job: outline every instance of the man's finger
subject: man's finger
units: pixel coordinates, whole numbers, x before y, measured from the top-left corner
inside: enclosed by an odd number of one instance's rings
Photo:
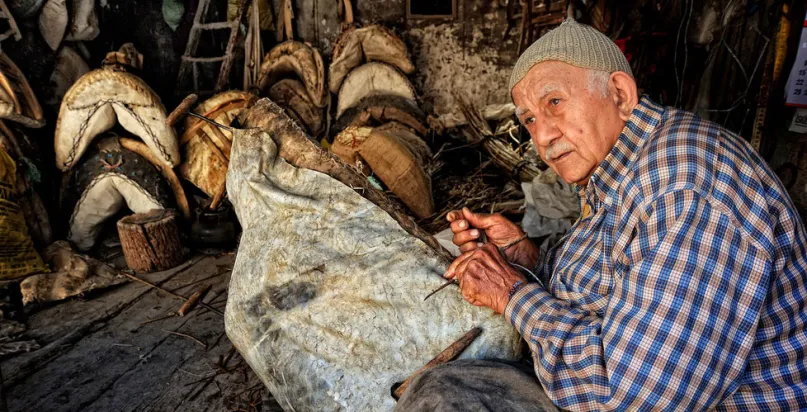
[[[459,247],[460,252],[464,253],[467,252],[473,251],[479,248],[484,244],[480,242],[475,242],[471,241],[473,242],[468,242],[460,246]]]
[[[467,207],[462,209],[462,214],[465,219],[469,222],[471,226],[482,229],[486,229],[499,223],[501,223],[500,216],[481,213],[473,213]]]
[[[457,219],[452,221],[451,222],[450,227],[453,233],[458,233],[460,232],[468,229],[468,221],[463,219]]]
[[[491,243],[484,243],[480,245],[480,248],[489,258],[500,261],[504,259],[499,251],[499,248],[495,244]]]
[[[472,252],[468,252],[460,255],[450,264],[443,277],[447,279],[452,279],[455,277],[457,268],[461,263],[469,258],[472,254]]]
[[[461,294],[465,300],[469,302],[469,303],[473,303],[473,302],[475,299],[472,295],[469,290],[465,290],[461,289]]]
[[[467,257],[461,262],[456,266],[454,273],[454,278],[458,280],[461,291],[465,283],[468,266],[474,262],[478,257],[478,252],[476,250],[466,253]]]
[[[462,212],[460,211],[449,211],[451,212],[447,213],[446,217],[449,222],[453,222],[458,219],[462,217]]]
[[[477,242],[481,234],[481,231],[477,229],[473,229],[471,230],[467,230],[454,234],[452,241],[455,245],[461,246],[469,242]]]

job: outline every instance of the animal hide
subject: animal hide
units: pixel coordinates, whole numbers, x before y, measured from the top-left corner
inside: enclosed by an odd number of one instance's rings
[[[44,116],[41,107],[28,82],[24,75],[9,57],[5,53],[0,53],[0,118],[7,119],[22,124],[27,127],[35,128],[39,128],[45,125]]]
[[[345,80],[338,94],[337,111],[337,118],[341,117],[346,110],[359,104],[361,100],[367,97],[377,95],[384,95],[399,96],[414,101],[416,100],[415,91],[408,78],[394,67],[384,63],[371,62],[352,70]]]
[[[90,257],[76,253],[67,241],[57,241],[45,250],[44,256],[53,273],[31,276],[22,281],[20,285],[23,303],[27,305],[34,302],[47,302],[61,300],[97,289],[104,288],[126,282],[128,279],[106,264]]]
[[[431,187],[431,181],[424,169],[425,164],[431,159],[431,153],[425,142],[406,128],[395,123],[391,123],[378,128],[360,127],[349,127],[336,137],[330,149],[348,164],[356,165],[359,160],[364,161],[387,186],[414,214],[421,218],[428,217],[434,213],[434,205]]]
[[[374,95],[363,99],[355,106],[346,110],[333,126],[335,135],[350,126],[377,126],[372,123],[385,123],[393,121],[403,124],[412,129],[422,136],[427,133],[426,124],[426,115],[413,101],[399,96],[389,95]]]
[[[100,32],[98,21],[95,11],[95,0],[73,0],[72,21],[70,32],[65,39],[69,41],[87,41],[94,40]]]
[[[57,62],[53,72],[50,77],[50,96],[46,102],[47,105],[58,107],[61,103],[65,95],[71,86],[86,73],[89,72],[89,67],[78,53],[70,47],[64,45],[59,53]]]
[[[308,44],[295,41],[286,41],[276,46],[265,56],[262,64],[258,81],[258,90],[265,91],[283,78],[294,76],[298,77],[304,84],[310,101],[317,107],[324,107],[327,103],[328,93],[324,86],[325,74],[323,61],[319,52]]]
[[[79,250],[86,251],[92,247],[104,221],[113,216],[125,205],[135,213],[144,213],[152,210],[173,207],[172,191],[158,170],[149,162],[138,154],[121,147],[116,138],[109,138],[101,140],[72,173],[71,178],[63,192],[64,200],[63,209],[70,217],[69,222],[68,239],[76,245]]]
[[[66,0],[48,0],[44,6],[39,16],[38,23],[40,32],[48,45],[54,51],[56,51],[64,38],[68,21],[68,12],[66,4]]]
[[[363,62],[378,61],[393,65],[406,74],[412,74],[415,68],[412,62],[406,45],[388,29],[379,25],[372,25],[362,28],[349,28],[340,35],[335,44],[331,63],[329,67],[329,88],[332,93],[337,94],[343,81],[350,71],[359,66]]]
[[[521,338],[501,315],[467,304],[455,287],[423,302],[425,295],[446,281],[440,277],[450,261],[435,242],[377,191],[364,187],[366,180],[314,145],[272,102],[260,99],[247,115],[244,124],[249,130],[239,130],[233,146],[231,167],[228,173],[228,194],[244,230],[229,286],[224,325],[229,339],[277,400],[289,411],[392,411],[396,405],[389,388],[411,374],[474,326],[485,331],[461,354],[461,358],[518,359],[521,355]],[[317,164],[317,171],[300,166]]]
[[[289,116],[303,128],[311,136],[316,137],[323,132],[324,124],[324,116],[323,109],[316,106],[309,101],[304,85],[300,82],[294,79],[283,79],[271,87],[268,94],[269,98],[280,106],[284,108]]]
[[[64,171],[69,170],[80,158],[92,140],[99,134],[113,127],[117,121],[127,130],[141,138],[164,164],[171,167],[178,165],[180,161],[178,144],[173,128],[167,125],[165,109],[156,93],[138,77],[111,66],[89,72],[83,76],[68,90],[61,104],[55,132],[55,145],[57,167]]]
[[[223,192],[229,160],[232,138],[232,133],[195,117],[187,116],[185,124],[185,131],[180,140],[182,146],[184,163],[179,168],[181,176],[192,183],[208,195],[214,197]],[[216,95],[201,103],[193,111],[224,125],[229,125],[243,110],[252,106],[257,98],[254,94],[240,91],[229,91]]]

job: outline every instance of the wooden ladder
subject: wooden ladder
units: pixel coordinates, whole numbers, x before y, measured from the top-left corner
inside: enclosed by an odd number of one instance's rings
[[[188,94],[182,90],[188,79],[189,74],[192,74],[193,86],[193,92],[199,95],[208,95],[222,91],[229,81],[229,76],[234,58],[234,51],[239,35],[241,25],[246,12],[247,3],[251,0],[241,0],[233,21],[213,22],[203,22],[207,14],[210,0],[199,0],[199,2],[185,51],[182,57],[176,85],[178,94]],[[195,57],[202,31],[230,29],[230,36],[223,56],[205,57]],[[222,62],[214,90],[210,91],[200,90],[197,63]]]
[[[0,0],[0,20],[6,20],[10,28],[0,35],[0,41],[5,40],[13,35],[16,42],[22,39],[22,35],[17,25],[15,20],[9,10],[4,1]]]

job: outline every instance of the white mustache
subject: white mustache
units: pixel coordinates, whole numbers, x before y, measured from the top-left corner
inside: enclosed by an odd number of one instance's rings
[[[551,161],[560,156],[569,152],[573,150],[573,147],[568,143],[563,141],[555,144],[551,146],[546,149],[545,156],[547,161]]]

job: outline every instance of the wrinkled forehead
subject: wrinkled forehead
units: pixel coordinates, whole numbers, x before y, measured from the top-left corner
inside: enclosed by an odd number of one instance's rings
[[[539,63],[532,67],[528,72],[514,87],[511,92],[511,96],[515,103],[528,97],[540,97],[558,89],[568,88],[575,79],[582,81],[585,70],[576,67],[565,63],[553,61]]]
[[[591,69],[582,68],[558,61],[549,61],[536,64],[528,72],[513,88],[511,92],[511,99],[516,106],[524,106],[530,101],[534,102],[542,100],[555,91],[570,93],[576,92],[587,87],[589,81]]]
[[[516,115],[520,115],[527,109],[526,106],[531,102],[540,101],[555,91],[562,90],[567,88],[564,82],[557,79],[549,78],[542,78],[529,82],[525,81],[521,82],[514,88],[511,96],[516,107]]]

